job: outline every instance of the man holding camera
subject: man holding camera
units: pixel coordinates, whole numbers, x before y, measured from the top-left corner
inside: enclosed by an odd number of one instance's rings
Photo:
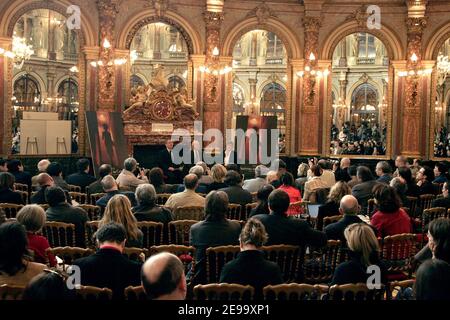
[[[116,181],[119,186],[119,189],[123,191],[130,191],[134,192],[137,186],[145,183],[149,183],[148,179],[146,175],[145,170],[140,169],[137,177],[133,174],[136,170],[138,165],[137,161],[133,158],[127,158],[124,162],[124,168],[117,178]]]

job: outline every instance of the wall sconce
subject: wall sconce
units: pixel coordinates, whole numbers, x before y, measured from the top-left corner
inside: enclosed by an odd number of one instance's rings
[[[296,75],[299,77],[306,77],[306,85],[307,87],[305,91],[307,92],[307,103],[313,106],[316,94],[315,90],[315,86],[318,78],[326,77],[330,74],[328,68],[322,70],[314,68],[316,61],[315,63],[316,58],[313,52],[311,52],[308,58],[306,65],[303,70],[297,72]]]

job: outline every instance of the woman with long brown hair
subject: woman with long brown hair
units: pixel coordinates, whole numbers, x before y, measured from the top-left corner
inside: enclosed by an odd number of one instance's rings
[[[100,221],[99,225],[99,229],[104,225],[111,222],[115,222],[123,225],[127,234],[127,238],[126,247],[143,247],[143,235],[142,231],[138,229],[137,225],[137,221],[133,214],[131,210],[131,202],[126,196],[121,194],[117,194],[109,200],[104,213],[103,217]]]

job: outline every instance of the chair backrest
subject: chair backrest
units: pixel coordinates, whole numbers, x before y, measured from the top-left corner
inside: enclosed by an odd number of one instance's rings
[[[69,192],[76,192],[80,193],[81,191],[81,187],[79,186],[69,184]]]
[[[418,206],[419,199],[416,197],[407,196],[406,198],[407,198],[409,205],[409,211],[410,217],[414,217],[413,218],[417,216]]]
[[[328,216],[323,218],[323,228],[324,228],[330,224],[337,222],[343,218],[343,215],[336,215],[334,216]]]
[[[6,216],[6,218],[10,219],[11,218],[16,218],[17,213],[18,213],[23,206],[23,205],[7,203],[0,203],[0,209],[1,207],[4,211]]]
[[[437,197],[433,194],[425,194],[419,196],[419,207],[421,208],[422,212],[423,210],[431,208],[432,204],[432,201]]]
[[[230,245],[226,246],[211,247],[206,249],[206,264],[207,278],[207,282],[210,283],[218,282],[220,278],[220,275],[224,265],[228,262],[234,259],[240,251],[240,246],[235,246]]]
[[[79,207],[86,211],[86,212],[88,215],[90,221],[94,221],[100,219],[101,209],[99,206],[88,204],[80,204]]]
[[[242,220],[241,217],[242,206],[238,204],[231,204],[231,202],[228,206],[227,215],[226,213],[226,218],[232,220]]]
[[[88,199],[87,194],[79,192],[69,192],[70,197],[71,195],[72,200],[74,200],[80,204],[84,204],[88,203]]]
[[[250,214],[250,213],[258,204],[257,202],[253,202],[245,205],[245,210],[244,208],[242,214],[245,215],[241,218],[244,218],[245,222],[247,220]]]
[[[306,284],[290,283],[291,284],[269,285],[263,288],[264,301],[265,300],[320,300],[323,292],[328,292],[328,286],[323,286]]]
[[[417,236],[414,234],[405,233],[386,237],[382,240],[381,247],[382,258],[389,272],[407,272],[412,273],[412,268],[411,263],[417,251]]]
[[[298,215],[301,214],[306,213],[305,209],[305,205],[304,205],[303,201],[299,201],[295,202],[291,202],[289,205],[288,212],[292,212],[294,215],[294,213]]]
[[[176,208],[173,212],[174,218],[174,220],[193,220],[200,221],[204,219],[204,207],[198,206],[182,206],[184,207],[180,207]]]
[[[445,183],[434,183],[433,181],[434,194],[437,196],[441,194],[442,192],[443,184]]]
[[[328,240],[326,246],[316,251],[312,251],[306,259],[303,265],[303,282],[312,284],[325,283],[329,282],[332,278],[335,270],[337,266],[341,260],[341,254],[342,248],[341,241],[337,240]]]
[[[85,241],[86,247],[95,249],[96,247],[96,242],[94,237],[95,233],[98,229],[99,223],[99,221],[87,221],[85,225]]]
[[[28,193],[27,191],[23,191],[17,190],[19,191],[15,191],[20,194],[22,199],[25,204],[28,204],[29,203],[28,198]]]
[[[194,300],[210,300],[233,301],[252,300],[254,295],[254,288],[250,285],[245,286],[238,284],[214,283],[203,285],[196,285],[194,288]]]
[[[128,286],[124,291],[125,300],[134,301],[141,301],[148,300],[147,296],[144,290],[143,286]]]
[[[340,301],[345,300],[349,301],[364,300],[375,301],[382,300],[384,295],[384,285],[380,285],[380,289],[369,289],[365,283],[356,283],[358,284],[353,284],[335,285],[330,287],[329,292],[329,296],[330,300],[336,300]]]
[[[138,228],[143,232],[143,242],[144,248],[148,248],[154,245],[157,245],[162,244],[163,240],[163,232],[164,224],[160,222],[146,221],[142,221],[137,223]]]
[[[407,279],[409,280],[398,281],[394,281],[389,283],[389,289],[387,293],[387,297],[390,301],[390,299],[398,300],[402,300],[405,298],[403,297],[402,296],[402,291],[403,291],[408,288],[413,288],[415,281],[415,279]]]
[[[106,193],[93,193],[95,194],[90,194],[89,199],[90,197],[90,204],[95,205],[98,200],[103,197]]]
[[[161,194],[157,194],[156,197],[156,204],[164,206],[168,199],[171,195],[172,194],[167,193],[163,193]]]
[[[198,221],[194,220],[177,220],[175,221],[171,221],[168,225],[169,243],[178,245],[182,245],[189,246],[190,229],[193,224],[198,223]]]
[[[422,214],[422,234],[426,234],[428,227],[429,223],[434,220],[442,217],[446,218],[450,216],[450,213],[446,208],[442,207],[437,207],[433,208],[425,209]]]
[[[51,248],[60,247],[67,247],[65,246],[75,247],[76,245],[75,225],[70,223],[47,221],[44,226],[43,231],[44,236],[48,239]]]
[[[92,286],[78,286],[75,288],[76,296],[77,300],[88,300],[92,301],[103,300],[111,300],[112,298],[112,290],[108,288],[100,288]]]
[[[16,191],[20,191],[29,192],[28,185],[26,184],[18,183],[14,183],[14,190]]]
[[[144,262],[141,260],[145,259],[144,260],[148,257],[149,257],[149,250],[144,248],[125,247],[122,253],[123,255],[127,256],[128,259],[139,262]]]
[[[373,212],[374,213],[376,205],[375,204],[375,199],[372,198],[367,201],[367,214],[368,216],[372,216]]]
[[[2,284],[4,285],[0,285],[0,301],[5,300],[10,300],[8,301],[15,300],[21,300],[25,289],[24,287],[7,285],[8,284]]]
[[[190,269],[193,274],[195,267],[195,261],[194,259],[196,250],[193,246],[176,245],[170,244],[172,245],[166,245],[154,246],[150,247],[149,252],[149,256],[159,253],[163,252],[167,252],[171,253],[175,255],[180,259],[184,266],[186,274]]]
[[[303,253],[304,251],[302,247],[291,245],[274,245],[270,246],[264,246],[260,249],[264,254],[267,260],[274,262],[278,264],[281,270],[285,282],[291,282],[296,280],[298,276],[300,264],[303,259]]]
[[[90,249],[75,247],[69,247],[65,246],[67,247],[60,247],[50,248],[46,250],[47,254],[51,253],[52,254],[59,257],[63,262],[63,269],[66,270],[66,266],[72,265],[73,262],[77,259],[89,256],[95,253],[94,250]]]

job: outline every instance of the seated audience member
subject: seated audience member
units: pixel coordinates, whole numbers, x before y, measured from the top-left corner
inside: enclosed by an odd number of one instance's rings
[[[1,172],[0,175],[0,203],[23,204],[24,204],[24,200],[22,198],[21,194],[18,192],[14,191],[14,187],[15,179],[13,175],[8,172]]]
[[[28,172],[24,171],[24,168],[21,161],[16,159],[14,159],[7,162],[7,164],[8,172],[12,174],[15,178],[15,182],[18,183],[24,184],[28,186],[28,190],[31,191],[31,176]]]
[[[359,166],[357,170],[357,176],[359,183],[352,188],[352,195],[356,197],[359,203],[362,208],[363,212],[366,212],[368,200],[373,198],[373,188],[379,184],[374,178],[369,168],[364,166]]]
[[[384,238],[386,236],[404,233],[409,233],[412,231],[411,220],[409,216],[401,207],[401,202],[396,192],[392,187],[385,185],[379,185],[374,188],[374,193],[375,203],[378,209],[371,218],[371,225],[377,229],[377,236]]]
[[[347,182],[351,180],[352,179],[348,172],[348,168],[350,167],[351,162],[349,158],[342,158],[340,162],[340,166],[339,167],[335,172],[335,177],[336,181],[342,181]]]
[[[84,240],[85,236],[84,231],[84,227],[85,223],[89,220],[86,212],[82,208],[73,206],[67,203],[65,193],[63,189],[59,187],[53,186],[55,187],[48,187],[46,190],[46,197],[49,207],[46,212],[47,217],[47,221],[53,221],[67,223],[71,223],[75,225],[76,241],[76,246],[80,247],[84,247]]]
[[[331,188],[336,182],[335,176],[333,171],[331,169],[331,165],[329,161],[324,159],[320,159],[317,164],[322,170],[322,174],[320,178],[324,183],[325,184],[325,188]]]
[[[422,163],[421,159],[413,159],[413,163],[410,167],[408,163],[408,166],[411,171],[413,177],[416,177],[417,173],[420,169],[422,167]]]
[[[193,280],[194,283],[206,283],[206,248],[227,245],[237,245],[239,236],[241,229],[239,222],[226,219],[226,215],[229,203],[227,194],[222,191],[212,191],[207,195],[205,205],[205,219],[193,225],[190,230],[190,245],[196,248],[195,259],[196,263],[195,268],[195,274]]]
[[[125,191],[120,191],[118,190],[118,186],[116,181],[111,175],[107,175],[102,179],[102,183],[103,189],[106,194],[102,197],[96,201],[96,205],[100,207],[101,207],[102,211],[104,211],[104,209],[107,205],[110,199],[116,195],[118,194],[122,194],[128,197],[133,207],[134,206],[136,205],[136,201],[135,196],[133,192]]]
[[[270,212],[268,204],[268,198],[270,194],[275,188],[270,184],[266,184],[258,190],[257,195],[257,206],[250,211],[249,217],[252,217],[256,215],[263,214],[270,214]]]
[[[435,179],[431,182],[441,184],[447,182],[448,180],[447,176],[448,174],[448,170],[447,166],[443,163],[441,162],[439,162],[435,164],[434,171]]]
[[[379,254],[380,254],[379,242],[374,232],[370,226],[365,223],[356,223],[350,225],[345,229],[344,234],[349,251],[348,252],[351,259],[338,265],[334,273],[331,285],[339,284],[338,285],[354,283],[367,283],[368,277],[373,274],[367,272],[367,268],[372,265],[377,265],[381,271],[381,282],[386,284],[386,269],[380,260]]]
[[[450,208],[450,199],[448,186],[448,182],[445,182],[442,187],[442,197],[435,199],[432,202],[432,207],[443,207],[447,209]]]
[[[264,225],[269,238],[267,244],[268,245],[282,244],[303,245],[308,245],[320,247],[325,245],[327,240],[325,233],[313,229],[306,221],[290,217],[286,213],[289,206],[289,196],[285,191],[276,189],[268,197],[269,207],[271,211],[270,215],[262,214],[253,217],[261,221]]]
[[[118,194],[111,198],[107,205],[103,216],[99,223],[99,227],[107,224],[112,222],[120,224],[123,226],[126,232],[126,240],[127,238],[126,247],[136,247],[143,248],[143,234],[141,230],[137,227],[137,221],[131,210],[131,204],[128,198],[124,195]]]
[[[240,165],[234,163],[230,163],[226,165],[225,164],[225,169],[226,167],[227,171],[235,171],[239,173],[240,174],[241,174],[241,170]]]
[[[375,170],[376,174],[378,177],[377,181],[381,183],[389,184],[392,178],[392,170],[388,162],[386,161],[381,161],[377,163]]]
[[[351,178],[347,183],[350,188],[352,188],[359,183],[357,176],[357,166],[355,165],[353,165],[349,167],[348,170],[347,170],[350,177]]]
[[[85,192],[86,191],[86,187],[95,182],[97,180],[93,176],[89,174],[90,168],[90,163],[88,159],[82,158],[77,161],[77,166],[78,172],[72,174],[67,177],[66,181],[68,184],[77,186],[81,187],[81,192]]]
[[[340,220],[327,226],[326,226],[324,230],[326,234],[328,239],[333,240],[340,240],[345,243],[345,238],[344,233],[345,229],[350,225],[354,223],[362,223],[363,221],[357,216],[360,211],[360,207],[357,200],[354,196],[350,195],[344,195],[340,201],[339,214],[344,216]]]
[[[70,188],[68,184],[63,178],[63,169],[60,163],[58,162],[53,162],[48,165],[47,169],[47,173],[51,176],[54,182],[54,185],[61,188],[66,191],[70,191]]]
[[[107,164],[102,164],[99,168],[98,175],[99,173],[99,179],[93,182],[86,188],[88,196],[92,195],[90,194],[103,193],[104,191],[103,187],[101,183],[101,182],[104,177],[112,174],[112,169],[111,165]]]
[[[319,189],[327,188],[327,184],[321,179],[322,173],[323,171],[319,165],[312,165],[311,169],[313,176],[310,180],[305,183],[305,191],[303,195],[303,200],[306,201],[310,201],[311,197],[316,190]]]
[[[196,175],[198,180],[197,185],[195,192],[199,193],[206,194],[208,189],[208,185],[203,184],[199,181],[203,176],[204,171],[203,167],[199,165],[195,165],[189,169],[189,174],[194,174]],[[185,186],[183,185],[179,185],[177,189],[177,192],[181,192],[185,190]]]
[[[210,175],[210,171],[208,167],[205,162],[201,161],[200,161],[196,163],[196,166],[198,166],[202,167],[203,171],[203,173],[201,177],[199,179],[199,183],[200,185],[204,185],[206,186],[211,184],[212,182],[213,184],[213,179]]]
[[[229,262],[223,267],[220,278],[220,283],[234,283],[244,285],[249,285],[255,288],[255,299],[262,299],[262,289],[268,285],[274,285],[283,283],[283,280],[280,268],[277,263],[266,260],[262,251],[260,251],[262,246],[267,242],[268,236],[262,223],[255,218],[251,218],[246,223],[239,236],[240,252],[235,259]]]
[[[207,186],[207,193],[227,187],[227,186],[224,181],[227,171],[227,170],[223,165],[219,164],[215,164],[211,169],[211,177],[212,175],[213,182]]]
[[[450,263],[450,219],[446,218],[439,218],[434,220],[429,224],[427,238],[428,236],[428,242],[426,246],[416,254],[414,258],[415,262],[421,263],[428,259],[432,258],[436,259],[440,259]]]
[[[141,275],[142,285],[148,298],[152,300],[184,300],[186,297],[187,289],[186,278],[184,272],[184,268],[183,264],[177,256],[167,252],[163,252],[152,256],[143,264]]]
[[[173,211],[179,207],[186,206],[205,206],[205,198],[201,196],[195,192],[198,186],[198,178],[196,174],[191,174],[184,176],[184,182],[185,190],[171,195],[168,199],[164,206],[169,208]]]
[[[400,175],[399,171],[401,170],[399,169],[409,169],[409,166],[407,158],[404,156],[400,155],[396,157],[395,162],[395,167],[397,167],[396,171],[394,172],[393,176],[396,177]]]
[[[263,186],[266,184],[265,173],[264,171],[266,170],[265,166],[261,165],[257,165],[259,166],[256,166],[254,171],[255,173],[255,178],[247,180],[244,181],[242,188],[247,191],[251,193],[256,192]]]
[[[398,171],[398,176],[404,180],[406,184],[406,196],[417,197],[419,196],[420,192],[419,188],[416,183],[415,179],[413,178],[412,171],[408,168],[399,168]]]
[[[235,171],[228,171],[225,178],[225,183],[229,186],[218,190],[225,192],[228,197],[229,203],[244,205],[252,202],[252,194],[248,191],[243,189],[241,185],[242,183],[242,176]]]
[[[28,242],[25,227],[15,220],[11,222],[6,222],[0,225],[0,286],[4,284],[25,287],[30,281],[34,277],[44,270],[47,267],[43,264],[31,262],[28,257]]]
[[[47,159],[43,159],[39,161],[37,165],[38,172],[39,173],[32,177],[32,186],[33,188],[38,187],[39,184],[37,180],[39,174],[48,172],[47,171],[47,168],[50,163],[51,162]]]
[[[54,182],[52,177],[48,174],[46,173],[42,173],[38,175],[37,182],[39,186],[39,189],[35,194],[31,196],[31,203],[34,204],[46,204],[48,203],[45,195],[46,193],[47,188],[50,187],[54,186]],[[65,190],[64,191],[67,203],[72,203],[71,197],[70,196],[69,191]]]
[[[395,190],[401,201],[403,207],[409,207],[409,201],[406,196],[407,186],[404,180],[400,177],[395,177],[390,181],[389,185]]]
[[[418,172],[416,177],[417,183],[418,188],[419,186],[419,195],[430,194],[434,194],[434,187],[432,183],[434,179],[434,174],[433,170],[429,167],[427,166],[423,166]]]
[[[137,205],[132,210],[137,221],[148,221],[161,222],[165,224],[173,220],[171,212],[167,208],[160,206],[156,204],[156,192],[154,187],[150,184],[141,184],[136,188],[135,195],[137,201]]]
[[[327,198],[327,202],[319,207],[318,212],[316,223],[316,228],[321,231],[323,227],[323,218],[329,216],[340,215],[340,207],[341,199],[345,196],[351,194],[351,190],[347,183],[343,181],[339,181],[331,188]]]
[[[164,181],[164,175],[162,169],[158,167],[157,167],[150,169],[149,176],[149,183],[151,183],[154,187],[157,194],[172,193],[176,192],[178,185],[166,184]]]
[[[45,264],[49,262],[50,266],[55,267],[57,263],[55,258],[52,253],[47,253],[46,250],[50,248],[49,242],[44,236],[40,235],[42,229],[46,221],[46,215],[44,209],[37,205],[27,205],[19,211],[17,215],[17,219],[25,228],[27,232],[28,244],[28,248],[33,254],[33,261]]]
[[[290,199],[290,203],[293,203],[298,202],[302,200],[300,191],[296,188],[294,186],[294,179],[291,173],[287,172],[281,177],[281,180],[282,184],[278,189],[285,191],[288,194]],[[288,215],[296,215],[300,213],[298,209],[299,208],[289,208],[287,212]]]
[[[7,160],[0,158],[0,172],[6,172],[8,171],[7,164]]]
[[[137,169],[138,165],[137,161],[133,158],[127,158],[124,162],[124,168],[119,175],[116,180],[116,181],[121,191],[130,191],[134,192],[136,188],[139,184],[148,183],[148,178],[147,178],[144,170],[140,169],[138,178],[134,173]]]
[[[278,181],[278,176],[276,171],[269,171],[266,176],[266,183],[268,183],[272,185],[276,188],[274,185],[274,182],[277,181]]]
[[[44,271],[32,279],[24,291],[22,299],[25,301],[71,301],[76,299],[75,290],[68,289],[67,282],[67,276],[58,270],[46,269]]]
[[[424,262],[418,269],[416,273],[416,279],[414,285],[414,295],[417,300],[450,300],[450,264],[444,261],[437,259],[431,259]]]
[[[280,187],[282,183],[280,179],[283,174],[287,172],[287,165],[283,160],[279,159],[275,160],[273,165],[277,168],[278,168],[277,173],[277,179],[270,182],[275,188],[279,188]]]
[[[136,286],[140,285],[140,275],[141,263],[129,259],[122,254],[126,243],[126,232],[123,226],[117,223],[112,222],[100,226],[95,235],[99,249],[95,254],[81,259],[75,260],[73,264],[80,268],[81,281],[81,285],[103,288],[110,288],[113,292],[113,299],[123,299],[124,293],[124,289],[129,286]]]
[[[309,168],[308,164],[304,163],[301,163],[298,167],[297,171],[297,175],[298,177],[295,181],[296,187],[302,192],[300,193],[304,193],[304,186],[308,179],[307,174]]]

